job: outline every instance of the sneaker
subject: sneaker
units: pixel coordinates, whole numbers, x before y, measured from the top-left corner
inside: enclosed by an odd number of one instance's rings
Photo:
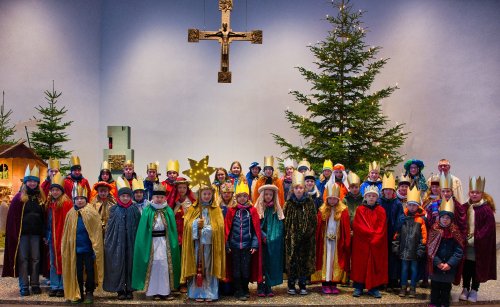
[[[463,288],[463,289],[459,297],[459,300],[466,301],[467,301],[469,294],[469,292],[467,288]]]
[[[382,297],[379,290],[377,289],[372,289],[368,291],[367,294],[374,297],[375,298],[380,298]]]
[[[82,299],[78,299],[76,300],[71,301],[72,304],[79,304],[85,301]]]
[[[30,292],[28,288],[24,289],[21,289],[20,291],[20,295],[23,296],[30,296]]]
[[[265,285],[265,295],[269,297],[274,297],[274,292],[272,290],[271,286],[267,285]]]
[[[477,302],[477,291],[475,290],[471,290],[469,293],[467,300],[470,302],[474,302],[473,303]]]
[[[64,297],[64,290],[60,289],[61,290],[57,290],[56,297]]]
[[[409,296],[409,298],[415,298],[416,296],[416,288],[414,287],[410,287]]]
[[[92,304],[94,303],[94,299],[93,292],[88,292],[85,294],[85,298],[83,302],[85,304]]]
[[[322,286],[322,293],[325,294],[332,294],[332,292],[330,286]]]
[[[50,289],[52,290],[49,290],[48,295],[50,297],[56,297],[57,295],[58,290],[54,289]]]
[[[258,283],[257,292],[257,296],[260,297],[264,297],[266,296],[265,291],[265,285],[262,283]]]
[[[307,292],[306,288],[302,288],[302,290],[301,288],[299,294],[302,295],[307,295],[308,294],[308,290]]]
[[[332,286],[330,287],[331,293],[331,294],[336,295],[340,293],[340,291],[336,286]]]
[[[361,289],[355,288],[353,293],[353,297],[359,297],[363,294],[363,290]]]
[[[287,293],[291,295],[296,295],[297,293],[295,288],[288,288],[288,289]]]
[[[406,296],[406,292],[407,290],[406,286],[402,286],[400,290],[398,295],[400,296],[398,297],[404,297]]]
[[[32,293],[36,295],[39,294],[43,293],[42,292],[40,287],[38,286],[33,286],[32,288],[31,286]]]

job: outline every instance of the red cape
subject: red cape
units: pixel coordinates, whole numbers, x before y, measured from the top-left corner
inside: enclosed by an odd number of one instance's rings
[[[42,191],[43,191],[45,196],[48,197],[50,189],[51,181],[49,179],[45,179],[40,186]]]
[[[364,284],[366,289],[370,289],[388,283],[388,249],[386,216],[384,208],[378,204],[372,209],[365,205],[362,205],[357,208],[353,223],[353,246],[351,272],[351,279],[356,282]]]
[[[250,281],[259,283],[263,281],[262,266],[262,245],[261,235],[260,220],[259,216],[255,207],[251,206],[250,205],[249,209],[252,219],[253,226],[255,230],[258,240],[258,250],[252,255],[251,260],[250,268],[251,272],[250,277]],[[229,207],[226,214],[225,221],[225,241],[227,242],[231,231],[233,219],[237,211],[237,207]],[[232,254],[228,253],[226,259],[226,281],[232,281],[232,265],[231,258]]]
[[[341,213],[340,222],[340,227],[339,236],[337,239],[337,247],[338,261],[339,265],[344,272],[349,272],[350,266],[351,242],[351,238],[350,219],[349,214],[347,206]],[[323,263],[324,243],[328,218],[324,221],[323,221],[321,212],[318,212],[317,217],[316,246],[316,270],[319,271],[323,269]]]
[[[184,222],[184,211],[182,207],[180,207],[178,211],[174,212],[176,224],[177,225],[178,239],[179,245],[182,245],[183,230]],[[189,189],[188,190],[188,194],[187,196],[193,205],[195,203],[196,199],[193,192]],[[173,203],[173,207],[175,208],[177,200],[179,199],[178,195],[177,194],[175,202]]]
[[[64,187],[65,193],[72,201],[72,193],[74,181],[69,174],[64,180]],[[87,190],[87,198],[89,201],[91,194],[91,189],[89,183],[87,179],[82,177],[78,184],[81,186],[85,187]]]
[[[55,265],[58,276],[62,274],[62,255],[61,248],[63,231],[66,215],[73,207],[72,203],[69,199],[63,203],[61,207],[57,207],[57,202],[51,202],[48,206],[47,210],[52,211],[52,218],[51,233],[53,244],[54,253],[56,261]]]
[[[171,208],[172,210],[175,206],[175,202],[176,192],[175,184],[173,183],[171,183],[167,180],[165,180],[160,183],[165,187],[166,191],[166,199],[168,204]]]

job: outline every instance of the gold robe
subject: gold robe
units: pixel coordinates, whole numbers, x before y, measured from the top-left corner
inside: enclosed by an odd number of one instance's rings
[[[62,270],[64,281],[64,290],[65,298],[72,301],[77,300],[81,298],[78,284],[76,268],[76,236],[78,217],[78,213],[80,213],[87,232],[92,243],[92,247],[95,254],[95,280],[97,288],[102,286],[104,270],[103,251],[103,243],[101,221],[99,213],[91,206],[87,205],[77,211],[74,208],[69,211],[66,217],[62,240]]]

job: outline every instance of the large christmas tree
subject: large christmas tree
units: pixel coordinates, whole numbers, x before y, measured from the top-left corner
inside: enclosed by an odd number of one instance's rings
[[[408,135],[402,129],[404,124],[390,124],[390,120],[381,111],[381,100],[388,97],[396,90],[398,86],[390,86],[377,90],[370,89],[375,77],[387,62],[387,59],[375,59],[381,47],[370,47],[364,42],[367,32],[361,20],[364,12],[354,10],[348,2],[332,3],[338,13],[334,16],[326,16],[326,20],[333,26],[327,37],[309,48],[316,58],[315,64],[318,68],[312,71],[303,67],[298,67],[299,72],[311,86],[311,93],[291,91],[296,101],[306,106],[306,115],[301,115],[286,109],[285,114],[292,127],[298,131],[304,141],[302,147],[292,144],[279,135],[273,134],[277,144],[284,148],[283,152],[286,156],[299,160],[306,157],[316,170],[320,170],[324,159],[330,159],[335,163],[342,163],[349,169],[363,176],[367,173],[369,161],[380,161],[386,170],[396,166],[403,158],[399,150]]]
[[[0,108],[0,145],[9,144],[14,144],[15,140],[12,138],[15,132],[15,126],[10,124],[10,116],[12,115],[12,111],[10,108],[7,112],[4,107],[5,99],[5,92],[2,92],[2,104]]]
[[[47,160],[50,158],[63,159],[69,158],[71,151],[63,150],[62,144],[70,140],[65,130],[71,125],[72,121],[63,122],[63,118],[67,111],[65,105],[59,108],[56,106],[57,100],[62,94],[62,92],[57,92],[54,88],[54,83],[53,85],[52,91],[46,90],[44,93],[48,106],[39,106],[35,108],[40,114],[41,118],[36,117],[38,130],[31,133],[31,143],[35,151],[42,159]]]

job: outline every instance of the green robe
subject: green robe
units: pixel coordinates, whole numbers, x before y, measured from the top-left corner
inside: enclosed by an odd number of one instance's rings
[[[169,245],[170,253],[169,258],[170,284],[172,289],[176,289],[179,287],[180,273],[180,251],[178,241],[178,236],[175,219],[172,209],[167,205],[164,209],[155,210],[150,204],[143,209],[142,214],[137,231],[134,250],[134,256],[132,276],[132,288],[139,290],[143,290],[149,277],[152,255],[152,230],[156,212],[164,214],[167,225],[167,241]]]
[[[265,276],[266,284],[269,286],[275,286],[283,283],[284,261],[284,224],[283,220],[279,220],[278,215],[273,207],[270,207],[265,210],[263,219],[261,219],[261,228],[262,232],[266,237],[266,244],[263,244],[263,256],[264,268],[263,272]]]

